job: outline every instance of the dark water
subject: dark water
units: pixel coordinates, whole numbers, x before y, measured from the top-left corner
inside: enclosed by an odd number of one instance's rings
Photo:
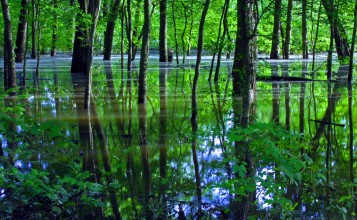
[[[155,57],[150,58],[147,80],[147,104],[137,105],[138,84],[138,63],[134,63],[134,70],[130,73],[120,69],[119,59],[115,57],[113,62],[104,62],[99,58],[94,59],[92,92],[89,98],[89,108],[83,108],[86,102],[82,82],[72,82],[70,71],[70,58],[44,58],[41,62],[39,81],[33,80],[33,71],[36,64],[29,60],[27,82],[28,87],[39,87],[39,90],[29,90],[26,114],[32,115],[39,123],[54,119],[65,123],[67,136],[81,147],[65,152],[60,149],[48,149],[52,154],[42,154],[30,161],[16,161],[18,165],[24,167],[40,167],[53,170],[60,175],[66,173],[67,154],[81,162],[83,169],[93,171],[96,181],[107,182],[115,186],[106,199],[104,210],[106,216],[112,215],[113,200],[117,202],[122,216],[126,219],[149,217],[166,219],[184,216],[189,219],[196,218],[202,213],[203,218],[229,219],[238,207],[233,201],[237,196],[232,185],[234,161],[226,161],[235,143],[229,140],[228,134],[234,130],[232,88],[230,74],[232,66],[232,60],[224,61],[221,66],[219,83],[207,83],[210,64],[210,57],[203,59],[197,95],[198,102],[197,133],[193,134],[191,120],[191,90],[194,73],[194,59],[187,59],[185,65],[160,64]],[[310,185],[308,178],[303,181],[304,191],[297,193],[298,188],[293,186],[284,189],[286,202],[297,205],[288,214],[279,212],[277,206],[267,201],[278,199],[273,192],[268,192],[260,182],[255,182],[255,202],[248,210],[249,215],[260,219],[282,218],[319,219],[352,217],[353,207],[344,196],[352,196],[354,188],[350,184],[355,168],[350,166],[356,155],[354,123],[357,110],[354,92],[355,87],[340,82],[339,76],[344,72],[336,65],[334,71],[336,81],[329,83],[325,81],[326,75],[324,57],[320,57],[316,63],[317,71],[312,72],[312,62],[295,59],[290,61],[258,61],[257,76],[272,76],[313,78],[318,81],[258,81],[251,114],[251,121],[255,123],[274,123],[284,128],[292,134],[299,134],[307,140],[306,152],[314,149],[310,155],[315,165],[313,171],[309,171],[318,181]],[[260,167],[254,171],[256,175],[273,175],[276,180],[277,188],[279,183],[273,166]],[[104,173],[112,173],[110,180],[103,177]],[[254,158],[258,165],[261,158]],[[2,147],[7,147],[5,138]]]

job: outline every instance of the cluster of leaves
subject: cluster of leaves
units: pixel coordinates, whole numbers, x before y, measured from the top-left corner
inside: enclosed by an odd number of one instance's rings
[[[74,159],[69,158],[69,163],[65,165],[66,175],[62,176],[58,175],[54,171],[33,166],[29,168],[18,166],[16,161],[28,161],[32,158],[36,158],[38,154],[42,155],[54,148],[65,150],[79,148],[64,133],[65,130],[62,124],[49,121],[39,124],[36,123],[32,120],[25,119],[21,105],[8,105],[11,106],[1,110],[6,114],[0,114],[0,139],[2,143],[2,155],[0,158],[0,216],[7,218],[13,218],[34,219],[68,217],[80,218],[103,207],[102,196],[104,192],[103,186],[89,181],[91,173],[82,171],[78,162]]]
[[[39,171],[33,168],[30,172],[25,172],[13,166],[12,167],[0,169],[0,185],[5,187],[1,189],[0,204],[0,216],[11,218],[40,219],[38,218],[71,217],[77,217],[77,218],[90,211],[103,206],[103,204],[99,199],[103,189],[99,184],[85,181],[90,176],[89,172],[79,172],[73,177],[66,176],[62,178],[44,171]]]
[[[230,162],[235,177],[219,184],[220,188],[226,189],[237,196],[237,199],[245,197],[251,192],[257,195],[256,205],[262,209],[273,207],[277,215],[287,215],[293,211],[297,204],[293,203],[290,198],[286,198],[286,191],[289,186],[299,186],[306,171],[313,162],[306,154],[302,153],[307,145],[300,135],[291,134],[284,129],[272,124],[257,123],[247,128],[236,128],[232,130],[228,136],[229,141],[233,143],[234,148],[230,154],[222,161],[225,163]],[[245,151],[244,160],[237,152]],[[245,161],[248,156],[253,161],[249,164]],[[245,144],[246,150],[243,149]]]

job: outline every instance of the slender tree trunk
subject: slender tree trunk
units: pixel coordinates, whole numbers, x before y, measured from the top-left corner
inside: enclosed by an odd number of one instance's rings
[[[314,75],[315,65],[315,60],[316,54],[315,54],[318,37],[319,31],[320,18],[322,5],[320,1],[320,3],[318,13],[317,23],[316,25],[316,29],[315,38],[313,42],[313,50],[312,52],[313,54],[312,69]]]
[[[200,21],[199,29],[199,33],[197,51],[197,55],[195,68],[195,72],[192,90],[192,100],[191,107],[192,111],[191,116],[191,121],[195,121],[197,117],[198,112],[197,105],[197,99],[196,97],[197,87],[199,75],[200,66],[204,39],[203,41],[204,29],[205,21],[207,13],[209,8],[210,2],[210,0],[205,0],[204,9],[203,9]]]
[[[191,54],[191,48],[192,40],[193,26],[194,18],[194,14],[193,10],[194,0],[191,0],[190,8],[191,16],[190,27],[189,32],[189,36],[187,50],[187,56],[190,56]]]
[[[334,31],[335,29],[332,24],[330,27],[330,41],[328,53],[327,62],[327,79],[330,80],[332,79],[332,60],[333,46],[334,46],[333,42],[334,36]]]
[[[122,4],[121,11],[121,45],[120,49],[121,57],[121,69],[124,69],[124,30],[125,14],[125,0],[124,0]]]
[[[227,35],[228,31],[228,22],[227,18],[228,16],[229,4],[230,0],[226,0],[225,3],[223,21],[223,26],[224,28],[222,37],[219,43],[218,53],[217,58],[217,62],[215,72],[214,81],[217,82],[218,80],[219,73],[221,61],[222,51],[223,53],[223,48],[225,40],[225,36]]]
[[[36,12],[37,28],[36,34],[37,36],[36,43],[37,41],[37,60],[35,73],[36,75],[37,86],[39,89],[39,80],[38,82],[39,76],[40,58],[40,54],[41,32],[41,23],[39,22],[40,18],[41,7],[40,6],[41,1],[39,0],[37,0],[36,8]]]
[[[32,44],[31,59],[36,59],[37,55],[36,44],[36,32],[37,27],[36,22],[37,24],[36,17],[36,0],[32,0],[32,31]]]
[[[15,65],[13,53],[12,40],[12,30],[10,14],[9,8],[7,0],[1,0],[2,11],[4,22],[4,84],[5,90],[13,88],[15,88],[17,84],[16,79]]]
[[[167,0],[160,0],[160,24],[159,43],[159,61],[162,62],[167,62],[168,58],[167,41]]]
[[[308,48],[307,31],[307,0],[302,0],[302,51],[303,59],[307,59],[308,57]]]
[[[175,48],[176,59],[176,63],[179,64],[178,53],[179,53],[178,48],[177,32],[176,18],[175,15],[175,0],[173,0],[172,3],[172,16],[173,20],[174,32]]]
[[[354,15],[354,22],[352,38],[351,46],[351,50],[349,66],[348,82],[351,82],[352,80],[353,68],[353,64],[355,45],[356,36],[357,26],[357,0],[356,0],[355,4]]]
[[[132,25],[131,4],[131,0],[127,0],[127,29],[128,47],[128,64],[127,68],[129,72],[130,71],[132,67],[132,59],[131,59],[133,51],[132,33]]]
[[[58,34],[57,35],[58,29],[58,11],[57,13],[58,7],[58,0],[53,0],[54,14],[53,29],[52,38],[51,55],[51,56],[55,56],[57,52],[57,48]]]
[[[151,0],[144,0],[144,18],[143,35],[141,53],[140,65],[139,76],[139,84],[138,99],[138,103],[145,103],[146,101],[146,79],[148,63],[149,49],[150,34],[151,28],[151,23],[150,10]]]
[[[184,28],[182,32],[181,38],[182,46],[182,57],[183,55],[182,61],[183,65],[185,63],[186,55],[186,47],[185,38],[187,26],[188,21],[187,10],[188,7],[186,6],[184,2],[181,2],[184,9]]]
[[[111,58],[113,43],[113,39],[115,27],[115,21],[116,21],[119,14],[120,4],[120,0],[115,0],[114,4],[111,10],[110,11],[108,19],[104,36],[104,60],[110,60]]]
[[[287,15],[286,24],[286,29],[284,47],[284,59],[289,59],[290,49],[291,32],[292,26],[291,28],[292,18],[293,0],[289,0],[288,3]],[[303,0],[305,1],[307,0]],[[306,21],[306,18],[305,19]]]
[[[280,33],[280,28],[281,10],[281,0],[275,0],[274,19],[274,26],[272,36],[272,45],[270,54],[270,58],[273,59],[279,59],[279,51]]]
[[[25,53],[25,49],[27,38],[26,39],[27,34],[28,16],[28,12],[29,0],[22,0],[21,3],[21,7],[19,19],[17,34],[16,39],[15,58],[15,62],[22,62],[26,55]]]

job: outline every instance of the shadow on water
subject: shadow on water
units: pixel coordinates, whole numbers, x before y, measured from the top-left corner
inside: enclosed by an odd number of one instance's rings
[[[206,80],[210,70],[201,69],[195,101],[191,99],[194,71],[191,65],[179,66],[159,63],[156,58],[151,60],[147,80],[147,103],[138,105],[136,101],[138,92],[136,60],[131,71],[121,69],[119,61],[105,62],[94,58],[92,88],[87,88],[87,77],[77,74],[70,76],[69,70],[70,59],[50,59],[44,58],[39,76],[28,80],[35,89],[28,100],[29,112],[36,115],[38,121],[52,118],[70,124],[67,135],[79,140],[81,165],[83,170],[91,171],[91,181],[104,184],[108,189],[108,193],[100,198],[108,205],[88,213],[89,217],[124,219],[198,219],[246,219],[254,216],[258,218],[278,218],[289,217],[272,210],[281,210],[281,204],[270,201],[274,198],[289,203],[294,217],[303,218],[339,218],[351,214],[357,207],[352,195],[356,191],[354,167],[355,153],[355,107],[353,103],[357,101],[353,94],[354,87],[345,83],[343,67],[336,69],[334,81],[327,83],[324,68],[311,73],[311,61],[292,60],[286,63],[280,61],[258,62],[258,75],[279,79],[297,77],[290,81],[266,80],[257,82],[257,88],[252,98],[232,98],[231,61],[222,59],[219,81],[212,86]],[[297,157],[303,159],[306,152],[312,158],[313,168],[302,171],[318,180],[314,182],[305,177],[294,183],[281,183],[286,180],[277,163],[265,167],[250,144],[249,137],[238,140],[232,139],[232,132],[241,129],[246,133],[256,123],[270,124],[272,130],[280,126],[289,134],[297,134],[302,145],[288,147],[287,151],[295,152]],[[263,178],[278,186],[286,187],[278,199],[272,193],[263,195]],[[190,120],[191,112],[190,103],[197,107],[197,116]],[[310,78],[312,74],[320,81],[295,81],[299,78]],[[203,59],[203,66],[208,66],[211,58]],[[33,63],[28,62],[28,73],[35,67]],[[261,178],[251,178],[263,172],[267,175]],[[48,160],[50,168],[61,169]],[[7,147],[6,140],[1,138],[2,146]],[[316,66],[324,65],[318,60]],[[239,171],[244,168],[244,175]]]

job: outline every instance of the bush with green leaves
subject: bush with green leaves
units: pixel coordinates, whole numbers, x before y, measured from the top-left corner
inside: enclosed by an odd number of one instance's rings
[[[0,156],[0,216],[5,218],[16,219],[44,219],[63,218],[70,217],[75,219],[94,214],[104,206],[102,199],[104,192],[104,187],[97,183],[90,182],[91,173],[87,171],[82,170],[77,158],[67,155],[67,164],[63,165],[66,170],[66,175],[62,176],[56,173],[54,169],[45,169],[35,164],[31,167],[21,167],[16,164],[17,161],[28,161],[40,154],[43,155],[50,152],[49,148],[56,149],[60,152],[72,150],[79,152],[78,145],[74,144],[65,134],[64,124],[54,121],[49,121],[38,124],[35,121],[25,117],[24,110],[21,105],[9,105],[1,111],[5,113],[0,115],[0,138],[2,146],[2,156]]]
[[[276,216],[289,216],[294,210],[297,205],[291,199],[286,197],[288,187],[292,186],[299,187],[304,175],[312,163],[312,161],[304,152],[308,144],[300,135],[293,134],[278,126],[273,124],[257,123],[246,128],[239,127],[231,129],[230,133],[228,137],[231,147],[226,157],[222,162],[225,163],[230,163],[234,174],[234,178],[230,178],[214,186],[227,190],[234,195],[237,202],[249,194],[257,195],[254,199],[257,210],[269,210],[270,217]],[[245,161],[248,153],[251,161],[250,165]],[[245,155],[241,155],[243,151]]]

